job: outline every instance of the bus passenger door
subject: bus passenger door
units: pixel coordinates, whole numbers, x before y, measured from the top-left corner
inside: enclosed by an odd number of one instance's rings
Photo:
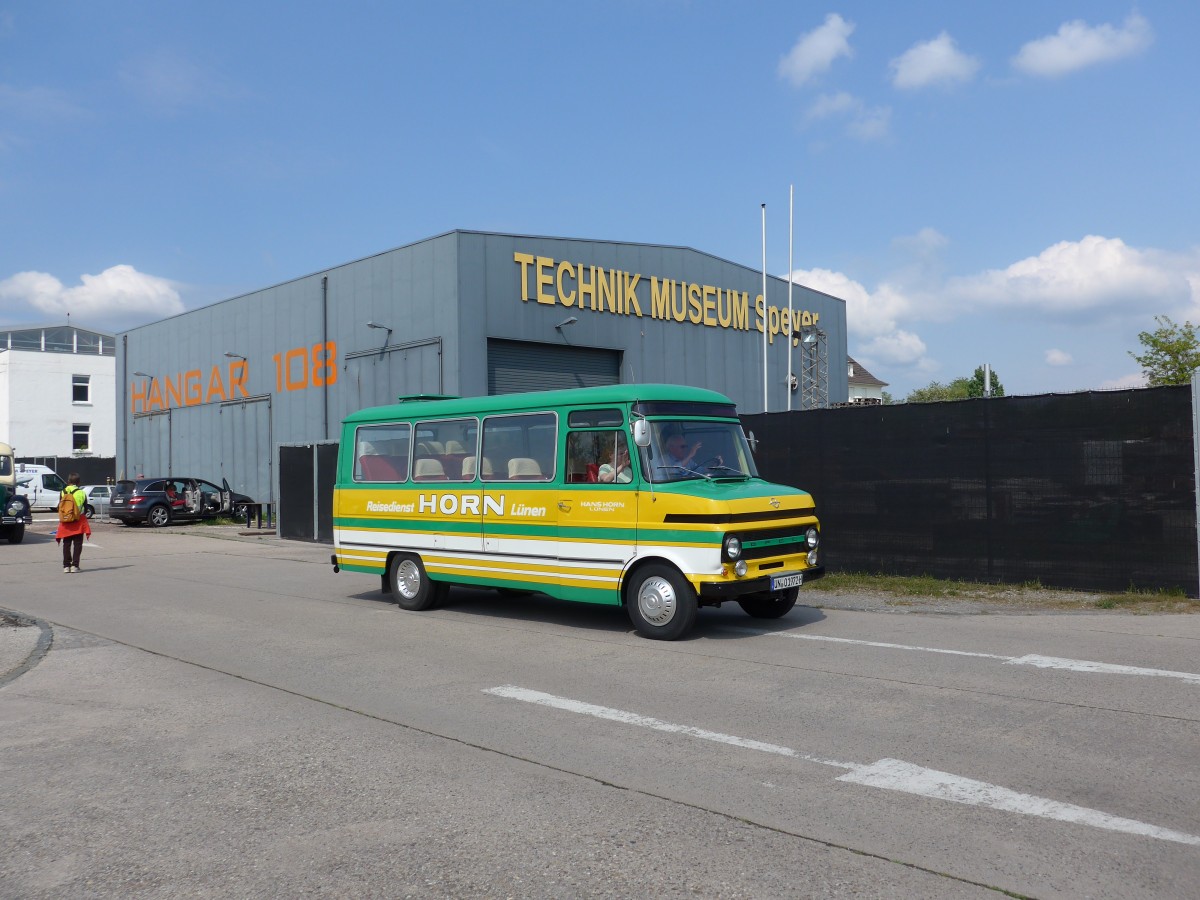
[[[559,521],[559,564],[563,598],[589,602],[620,604],[620,575],[637,550],[637,514],[639,481],[635,467],[629,460],[624,431],[612,432],[570,432],[567,439],[566,476],[559,489],[557,502]]]
[[[534,590],[557,596],[557,557],[559,508],[555,505],[556,493],[552,488],[510,483],[503,485],[487,484],[483,493],[482,528],[485,555],[480,564],[487,577],[500,587],[509,584],[515,589]]]

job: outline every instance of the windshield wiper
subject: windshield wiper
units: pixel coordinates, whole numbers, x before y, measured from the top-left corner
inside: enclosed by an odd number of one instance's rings
[[[707,466],[711,470],[722,470],[726,472],[732,473],[733,476],[749,479],[751,476],[741,470],[721,464]]]
[[[675,464],[657,464],[658,470],[677,469],[689,475],[712,480],[711,476],[684,466]]]

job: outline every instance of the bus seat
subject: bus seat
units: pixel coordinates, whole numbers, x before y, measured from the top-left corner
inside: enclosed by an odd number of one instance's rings
[[[586,480],[590,483],[598,483],[598,475],[599,465],[595,463],[591,463],[586,465]]]
[[[444,454],[463,454],[466,452],[462,444],[456,440],[445,441]]]
[[[360,458],[361,471],[364,479],[370,481],[403,481],[388,458],[378,455],[367,455]]]
[[[445,452],[443,443],[439,441],[431,440],[425,442],[428,448],[429,453],[436,455],[440,455]]]
[[[473,456],[469,456],[462,459],[462,477],[465,481],[474,479],[477,470],[476,465],[476,458]],[[487,457],[483,457],[482,462],[482,475],[486,477],[493,475],[493,470],[490,461]]]
[[[421,481],[442,480],[446,480],[446,474],[440,461],[432,458],[423,458],[415,460],[414,465],[414,480]]]
[[[508,467],[508,474],[510,479],[519,480],[540,480],[542,476],[542,471],[537,461],[531,458],[517,457],[509,460]]]

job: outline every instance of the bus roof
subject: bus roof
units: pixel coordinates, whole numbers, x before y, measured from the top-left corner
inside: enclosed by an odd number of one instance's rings
[[[733,405],[731,400],[718,392],[695,387],[664,384],[624,384],[561,390],[435,400],[409,400],[401,403],[363,409],[346,417],[345,423],[371,422],[383,419],[410,419],[420,417],[441,417],[470,414],[521,411],[644,401],[676,401]]]

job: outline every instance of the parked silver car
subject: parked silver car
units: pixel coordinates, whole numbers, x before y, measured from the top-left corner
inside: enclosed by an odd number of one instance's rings
[[[87,485],[81,487],[86,496],[84,515],[89,518],[99,515],[104,518],[108,518],[109,504],[113,489],[111,485]]]

